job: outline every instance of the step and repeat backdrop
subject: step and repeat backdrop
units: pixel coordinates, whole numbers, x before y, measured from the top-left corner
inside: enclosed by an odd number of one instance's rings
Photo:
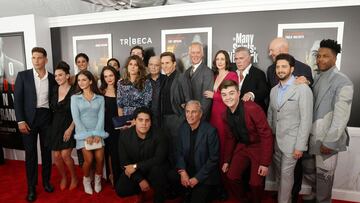
[[[113,57],[119,59],[123,69],[125,59],[129,56],[130,48],[138,44],[149,52],[158,55],[164,51],[171,51],[175,53],[180,71],[189,68],[188,45],[192,42],[196,41],[204,44],[205,60],[209,67],[215,53],[221,49],[228,51],[232,61],[234,57],[234,50],[240,46],[248,47],[251,51],[253,63],[265,72],[272,62],[268,54],[268,46],[273,37],[282,36],[288,39],[290,44],[290,52],[299,60],[315,68],[315,54],[320,40],[329,38],[337,40],[342,44],[343,52],[338,57],[337,64],[341,71],[348,75],[355,85],[355,93],[349,126],[360,127],[360,114],[355,113],[360,111],[360,96],[359,92],[360,82],[360,70],[357,63],[359,56],[358,48],[360,44],[359,38],[360,34],[359,17],[360,7],[342,7],[338,8],[306,9],[223,14],[155,19],[76,26],[56,28],[51,28],[54,67],[59,60],[64,60],[73,65],[73,73],[77,72],[74,63],[74,56],[80,52],[88,53],[90,60],[90,70],[96,74],[100,73],[108,58]]]

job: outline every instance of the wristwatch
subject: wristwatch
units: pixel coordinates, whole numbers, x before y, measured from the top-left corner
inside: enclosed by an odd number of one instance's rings
[[[133,167],[135,169],[137,169],[137,164],[134,164]]]

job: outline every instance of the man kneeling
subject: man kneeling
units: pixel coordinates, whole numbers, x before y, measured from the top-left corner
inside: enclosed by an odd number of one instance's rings
[[[134,195],[140,193],[141,191],[145,192],[149,190],[151,185],[155,192],[154,202],[164,202],[164,196],[166,184],[166,173],[167,145],[166,138],[160,130],[151,127],[151,119],[152,115],[149,109],[144,107],[140,107],[134,111],[135,126],[125,130],[121,134],[119,138],[118,149],[119,153],[120,165],[124,168],[116,184],[116,192],[119,196],[124,197]]]
[[[180,127],[178,131],[177,154],[176,168],[179,175],[169,179],[177,179],[178,183],[180,182],[184,189],[186,188],[187,194],[185,202],[197,203],[200,202],[210,202],[215,188],[219,184],[220,178],[220,173],[218,169],[219,155],[219,142],[215,127],[214,129],[207,121],[201,121],[202,114],[202,110],[200,102],[193,100],[186,103],[185,109],[186,121]]]

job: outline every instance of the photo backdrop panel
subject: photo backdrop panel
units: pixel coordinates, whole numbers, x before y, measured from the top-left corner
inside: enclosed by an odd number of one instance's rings
[[[360,28],[358,25],[360,7],[355,7],[328,8],[306,9],[275,11],[247,12],[241,13],[223,14],[181,17],[140,20],[128,22],[119,22],[89,25],[53,28],[52,32],[58,32],[61,42],[61,46],[53,46],[53,53],[59,53],[63,59],[70,62],[74,60],[71,49],[72,45],[72,37],[82,35],[93,35],[107,33],[112,33],[112,43],[113,57],[119,59],[122,66],[123,66],[132,46],[139,45],[154,51],[157,56],[161,53],[161,31],[166,30],[205,27],[212,27],[212,46],[211,61],[216,52],[221,49],[227,50],[232,57],[234,50],[239,46],[248,46],[252,52],[254,64],[265,72],[272,62],[268,55],[268,46],[270,41],[274,38],[278,36],[278,24],[332,22],[344,22],[343,44],[343,52],[341,58],[341,71],[350,77],[355,86],[355,92],[352,109],[352,113],[349,124],[351,126],[360,127],[360,114],[356,113],[360,111],[360,70],[356,59],[359,58],[358,49],[360,42],[357,37],[360,36]],[[177,59],[181,58],[181,55],[176,55]],[[299,60],[306,62],[304,58]]]

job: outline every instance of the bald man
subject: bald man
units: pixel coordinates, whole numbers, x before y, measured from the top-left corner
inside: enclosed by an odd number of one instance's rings
[[[151,83],[153,91],[151,108],[153,115],[153,126],[158,127],[160,126],[160,89],[164,81],[165,77],[161,72],[161,66],[160,57],[158,56],[153,56],[149,58],[148,67],[149,72],[148,76],[147,76]]]
[[[312,84],[313,82],[312,74],[311,69],[309,66],[297,60],[295,60],[295,68],[293,74],[297,79],[298,84],[299,83],[305,83]],[[269,46],[269,55],[274,63],[276,57],[278,54],[283,53],[289,54],[289,45],[286,39],[282,38],[279,37],[272,40]],[[267,77],[268,83],[270,87],[271,88],[275,86],[279,83],[279,81],[275,73],[275,64],[273,63],[273,64],[268,67],[267,72]]]

